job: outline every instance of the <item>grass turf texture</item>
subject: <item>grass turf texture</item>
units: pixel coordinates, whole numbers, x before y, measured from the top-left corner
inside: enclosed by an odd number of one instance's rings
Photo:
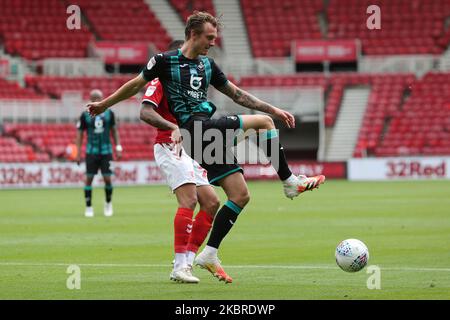
[[[103,216],[104,191],[100,188],[93,190],[94,218],[84,218],[83,189],[11,190],[0,190],[0,299],[450,299],[450,181],[372,183],[364,182],[328,181],[319,191],[309,192],[291,201],[286,199],[278,182],[250,183],[251,201],[222,245],[220,256],[226,271],[234,278],[234,283],[229,285],[219,282],[206,271],[196,268],[195,273],[202,281],[197,285],[177,284],[168,280],[173,256],[172,224],[176,205],[175,199],[165,186],[115,188],[113,198],[115,214],[111,219]],[[369,290],[366,285],[368,277],[367,268],[357,273],[344,273],[334,263],[334,250],[339,241],[347,238],[357,238],[366,243],[370,252],[369,264],[381,267],[381,290]],[[75,264],[81,268],[81,290],[70,290],[66,288],[67,266]],[[223,203],[225,198],[221,190],[217,188]]]

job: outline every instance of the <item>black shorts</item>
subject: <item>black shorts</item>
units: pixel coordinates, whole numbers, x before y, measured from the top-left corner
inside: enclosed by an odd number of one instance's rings
[[[93,154],[86,154],[86,172],[87,176],[91,176],[91,177],[96,175],[99,169],[101,170],[101,174],[104,176],[109,176],[113,174],[112,170],[111,169],[111,162],[113,159],[112,154],[101,155]]]
[[[239,166],[235,157],[231,150],[234,145],[236,135],[239,133],[239,129],[243,129],[241,117],[236,115],[223,117],[215,119],[210,119],[206,116],[199,116],[195,115],[182,127],[190,132],[191,139],[184,139],[185,142],[184,147],[188,154],[195,160],[205,169],[207,170],[209,183],[217,186],[219,181],[232,173],[239,172],[243,173],[243,169]],[[216,153],[217,149],[213,148],[211,144],[215,142],[216,135],[220,132],[222,136],[221,145],[221,154]],[[208,129],[216,129],[212,134],[206,133]]]

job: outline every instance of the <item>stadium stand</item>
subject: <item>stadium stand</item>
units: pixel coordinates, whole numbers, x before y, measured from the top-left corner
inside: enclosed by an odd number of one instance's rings
[[[32,100],[38,100],[45,99],[46,96],[38,93],[32,88],[23,88],[16,82],[10,81],[0,78],[0,99],[19,99],[21,100],[25,99]]]
[[[0,146],[5,146],[2,151],[11,150],[15,152],[5,152],[4,156],[9,153],[16,156],[7,158],[12,162],[18,161],[19,155],[21,160],[18,162],[35,161],[42,159],[58,159],[63,160],[66,156],[66,149],[69,144],[74,143],[76,134],[75,124],[16,124],[8,123],[4,125],[4,134],[10,136],[1,138],[7,141],[3,144],[0,139]],[[124,145],[123,161],[142,160],[153,160],[153,143],[156,136],[156,129],[147,125],[131,123],[124,123],[119,125],[119,133],[121,140],[121,144]],[[86,146],[84,142],[82,150],[82,154],[84,158]],[[33,148],[39,151],[36,155],[32,152]],[[19,146],[18,142],[25,144],[27,146]]]
[[[153,144],[156,137],[156,129],[152,127],[145,124],[124,123],[119,126],[119,132],[121,140],[121,144],[124,146],[123,159],[124,161],[139,160],[154,160],[153,149]]]
[[[382,7],[382,29],[368,32],[366,21],[369,15],[366,10],[373,0],[296,0],[262,1],[240,0],[242,11],[254,57],[284,57],[290,54],[292,41],[298,39],[361,39],[363,55],[442,54],[450,42],[450,29],[448,25],[450,2],[446,0],[377,0],[376,4]],[[346,88],[354,86],[368,86],[371,92],[353,156],[358,157],[372,156],[435,155],[450,154],[450,74],[433,72],[419,78],[412,74],[370,74],[332,72],[329,76],[322,73],[306,73],[290,75],[245,75],[235,82],[245,88],[259,87],[264,88],[293,88],[313,86],[323,88],[325,95],[325,124],[328,129],[335,126]],[[50,57],[86,57],[89,42],[93,40],[126,41],[144,41],[153,43],[162,51],[171,40],[163,25],[143,0],[100,0],[96,1],[80,0],[76,2],[83,10],[82,30],[73,30],[68,39],[66,24],[66,8],[70,3],[65,0],[28,1],[24,0],[0,0],[0,40],[6,53],[29,60],[35,60]],[[67,145],[75,140],[74,124],[11,124],[5,123],[0,141],[0,162],[47,161],[64,158]],[[98,88],[107,96],[131,78],[127,75],[88,77],[59,77],[34,74],[25,76],[25,89],[16,82],[0,78],[0,99],[27,100],[60,99],[65,91],[80,91],[85,100],[93,88]],[[124,148],[123,161],[154,159],[152,146],[156,131],[148,125],[123,123],[119,127]],[[183,22],[194,9],[215,13],[213,0],[169,0]]]
[[[0,0],[0,38],[2,38],[7,53],[13,55],[18,55],[26,59],[35,60],[50,57],[86,57],[88,43],[95,37],[88,29],[83,23],[80,30],[72,30],[69,38],[67,34],[66,20],[68,16],[66,13],[66,8],[61,1],[57,0],[27,1],[20,1]]]
[[[259,1],[243,0],[241,2],[243,16],[247,27],[248,35],[253,53],[254,57],[275,57],[288,56],[291,51],[291,41],[298,39],[321,39],[322,37],[317,16],[320,12],[324,10],[323,1],[317,0],[283,0],[279,1],[263,0]]]
[[[183,24],[192,13],[194,10],[200,11],[205,11],[210,13],[216,17],[216,11],[212,0],[170,0],[169,2],[178,14]],[[219,33],[219,37],[216,41],[216,46],[222,46],[222,41]]]
[[[337,73],[327,77],[320,75],[273,76],[266,77],[260,76],[251,76],[242,78],[239,84],[243,87],[295,87],[318,86],[324,88],[327,93],[327,98],[325,116],[325,126],[334,127],[345,88],[353,86],[370,86],[371,92],[356,146],[354,152],[354,157],[371,156],[437,155],[450,154],[450,73],[429,73],[422,79],[417,79],[413,74],[392,74],[374,75],[354,73]]]
[[[450,154],[450,73],[429,73],[423,77],[413,82],[410,88],[410,94],[401,108],[396,110],[391,113],[391,119],[385,137],[377,146],[374,151],[376,156],[380,156],[439,155]]]
[[[254,57],[281,57],[290,55],[292,40],[337,39],[349,39],[360,38],[362,43],[362,53],[368,55],[417,54],[437,54],[442,53],[450,42],[449,32],[445,28],[445,22],[450,10],[450,2],[445,0],[438,0],[434,1],[420,0],[411,1],[407,0],[380,0],[375,3],[383,7],[382,18],[382,29],[368,32],[367,21],[369,15],[366,11],[369,6],[375,4],[369,0],[330,0],[326,7],[322,1],[308,0],[282,0],[274,2],[269,0],[258,1],[242,0],[241,4]],[[328,21],[328,28],[321,33],[319,15]]]
[[[177,12],[183,22],[187,20],[188,16],[191,15],[194,10],[203,11],[209,12],[215,16],[216,15],[214,5],[212,0],[170,0],[170,2],[173,7]]]
[[[46,153],[53,158],[64,157],[65,149],[69,143],[73,143],[75,140],[75,126],[72,124],[5,124],[4,129],[4,133],[15,138],[22,143],[32,146],[36,149]]]
[[[32,146],[19,144],[15,138],[9,137],[4,137],[0,136],[0,162],[5,162],[9,163],[18,162],[49,162],[50,158],[48,154],[41,152],[35,152]]]
[[[87,19],[92,26],[93,32],[102,40],[151,42],[160,50],[165,49],[171,40],[171,38],[163,27],[161,23],[145,3],[141,0],[131,0],[127,1],[117,0],[96,1],[86,0],[79,0],[77,3],[85,14]]]
[[[389,125],[390,120],[397,115],[400,111],[408,88],[415,79],[414,75],[388,74],[390,75],[371,75],[367,80],[367,84],[371,84],[371,92],[362,124],[360,130],[357,144],[354,153],[354,157],[360,157],[366,154],[374,154],[376,149],[382,140],[385,132]]]
[[[59,99],[64,91],[81,91],[84,99],[87,99],[91,90],[95,88],[102,90],[105,96],[113,93],[116,89],[128,81],[132,77],[127,75],[119,75],[121,76],[105,77],[77,77],[73,78],[52,76],[28,76],[25,80],[27,87],[34,89],[36,92],[47,95],[52,98]]]
[[[442,40],[445,33],[445,20],[450,10],[450,2],[445,0],[428,1],[424,0],[398,0],[394,1],[388,0],[371,1],[367,0],[331,0],[326,11],[328,22],[328,39],[352,39],[357,38],[361,39],[363,54],[372,55],[407,54],[441,54],[449,43]],[[366,21],[369,16],[366,12],[367,8],[375,3],[382,8],[382,29],[368,31]]]

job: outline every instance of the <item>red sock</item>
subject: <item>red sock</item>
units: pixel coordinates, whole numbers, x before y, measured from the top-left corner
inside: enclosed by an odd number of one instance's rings
[[[187,247],[187,251],[195,252],[196,253],[204,241],[208,234],[212,226],[213,218],[211,215],[203,211],[199,211],[195,218]]]
[[[174,221],[174,241],[175,253],[182,253],[186,252],[188,242],[190,233],[192,229],[192,219],[194,211],[192,209],[184,208],[178,208]]]

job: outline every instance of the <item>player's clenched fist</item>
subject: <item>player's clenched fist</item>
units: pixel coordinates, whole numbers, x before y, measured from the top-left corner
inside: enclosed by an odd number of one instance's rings
[[[88,110],[88,113],[93,117],[102,113],[107,110],[107,106],[103,104],[100,102],[91,102],[86,105],[86,106]]]

